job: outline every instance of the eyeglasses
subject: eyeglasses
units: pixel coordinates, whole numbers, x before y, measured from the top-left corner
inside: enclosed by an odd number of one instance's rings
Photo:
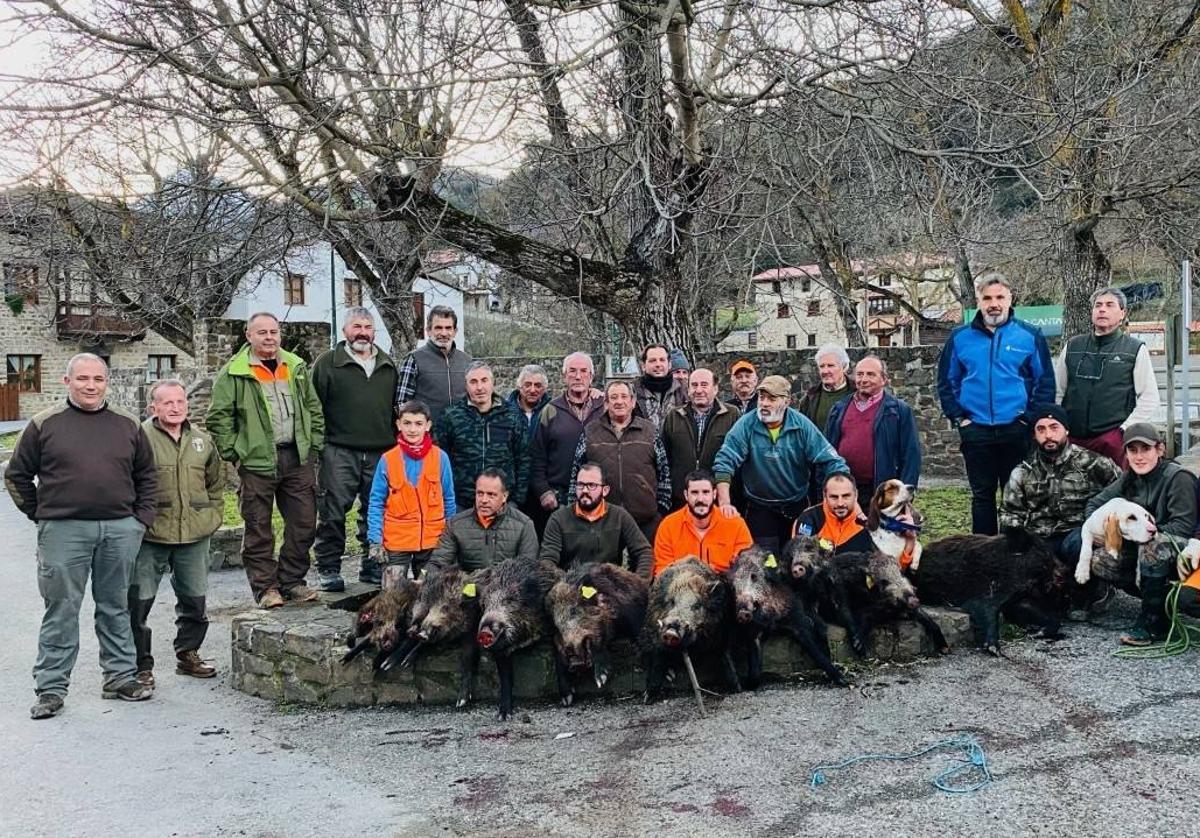
[[[596,491],[602,488],[604,484],[595,482],[589,482],[577,481],[575,485],[578,490],[585,491]]]

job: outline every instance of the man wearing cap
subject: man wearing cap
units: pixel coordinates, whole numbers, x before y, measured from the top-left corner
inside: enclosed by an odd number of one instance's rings
[[[732,396],[728,403],[735,406],[741,416],[747,413],[754,413],[757,409],[758,403],[757,388],[759,380],[756,368],[749,360],[739,359],[732,364],[729,371],[730,376]]]
[[[644,349],[641,356],[642,374],[633,384],[633,393],[635,401],[635,414],[650,421],[657,432],[661,427],[663,418],[669,409],[686,404],[686,383],[681,383],[672,376],[670,352],[666,346],[659,344],[651,344]]]
[[[1003,491],[999,520],[1001,530],[1021,528],[1044,540],[1066,564],[1073,565],[1078,559],[1078,550],[1071,556],[1063,544],[1071,531],[1080,527],[1085,519],[1085,510],[1091,498],[1121,477],[1121,471],[1111,459],[1071,443],[1068,438],[1066,411],[1057,404],[1036,405],[1032,413],[1035,450],[1014,469]]]
[[[1123,439],[1128,469],[1121,477],[1091,499],[1084,510],[1085,519],[1110,500],[1120,497],[1138,504],[1154,517],[1159,541],[1169,544],[1174,557],[1195,533],[1197,516],[1196,478],[1180,464],[1165,459],[1165,447],[1153,425],[1137,422],[1124,430]],[[1168,630],[1165,609],[1170,574],[1176,570],[1176,562],[1139,561],[1139,545],[1126,543],[1118,555],[1112,555],[1107,550],[1097,549],[1093,555],[1092,575],[1111,582],[1132,595],[1142,597],[1142,607],[1134,626],[1120,637],[1125,645],[1146,645],[1164,638]],[[1064,549],[1077,558],[1082,541],[1082,533],[1077,528],[1068,538]]]
[[[686,391],[692,367],[686,356],[681,349],[675,348],[670,351],[670,370],[672,378],[682,386]]]
[[[954,329],[941,352],[938,373],[938,391],[943,413],[959,431],[961,451],[971,492],[972,531],[977,534],[994,535],[997,531],[996,490],[1007,482],[1012,470],[1024,459],[1029,439],[1029,406],[1054,401],[1055,384],[1053,366],[1045,338],[1039,329],[1012,316],[1012,285],[1004,275],[994,272],[981,275],[975,282],[978,311],[972,322]]]
[[[1121,432],[1134,423],[1151,422],[1160,405],[1159,391],[1148,348],[1140,341],[1124,333],[1121,327],[1125,320],[1127,305],[1125,294],[1115,287],[1099,289],[1091,297],[1093,333],[1076,336],[1067,341],[1054,366],[1058,399],[1066,410],[1071,442],[1110,457],[1121,467],[1126,466]]]
[[[736,473],[741,476],[747,500],[746,520],[754,540],[766,549],[778,549],[790,536],[794,519],[806,507],[812,470],[819,470],[822,482],[832,473],[850,473],[847,465],[812,422],[790,406],[791,386],[785,377],[775,375],[764,378],[757,388],[759,403],[756,413],[742,416],[729,432],[714,462],[718,501],[722,514],[737,514],[730,501],[730,483]]]
[[[834,343],[829,343],[819,347],[814,358],[818,369],[819,381],[802,393],[796,408],[820,429],[825,429],[829,415],[835,404],[851,394],[852,388],[847,374],[850,368],[850,359],[844,348]]]

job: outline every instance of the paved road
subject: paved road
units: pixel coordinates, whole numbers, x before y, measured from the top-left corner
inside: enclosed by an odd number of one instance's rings
[[[162,673],[158,695],[150,703],[128,704],[100,700],[95,641],[87,631],[65,715],[36,724],[26,718],[39,609],[33,578],[33,531],[2,497],[0,565],[11,594],[0,637],[0,789],[0,835],[389,835],[622,836],[644,834],[703,836],[926,835],[1182,836],[1195,834],[1195,786],[1200,773],[1200,687],[1196,654],[1163,663],[1126,662],[1109,656],[1115,632],[1133,613],[1128,600],[1100,627],[1077,628],[1061,643],[1012,642],[1003,661],[961,648],[944,660],[881,668],[858,676],[854,691],[792,685],[711,702],[709,718],[700,720],[688,700],[674,700],[646,708],[632,701],[593,702],[566,710],[547,705],[524,708],[512,725],[497,725],[488,706],[461,713],[439,709],[338,712],[278,708],[229,690],[222,677],[206,683]],[[983,743],[996,778],[992,786],[973,795],[946,796],[928,783],[947,761],[936,757],[834,773],[817,791],[808,787],[810,767],[868,751],[903,752],[958,731],[975,733]],[[228,668],[228,616],[247,603],[240,573],[214,575],[216,613],[208,651]],[[165,588],[155,618],[157,640],[167,646],[171,594]]]

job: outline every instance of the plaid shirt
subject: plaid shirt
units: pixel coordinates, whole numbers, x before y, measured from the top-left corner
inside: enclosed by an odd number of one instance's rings
[[[412,399],[416,391],[417,377],[417,364],[413,355],[409,352],[400,365],[398,373],[398,381],[395,402],[398,406]]]
[[[1001,528],[1021,527],[1040,538],[1064,533],[1081,525],[1086,516],[1085,508],[1090,499],[1121,476],[1121,469],[1109,458],[1072,444],[1055,461],[1048,461],[1037,452],[1014,469],[1004,489],[999,518]]]

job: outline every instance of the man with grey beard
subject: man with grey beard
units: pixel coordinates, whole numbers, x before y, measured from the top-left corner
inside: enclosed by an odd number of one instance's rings
[[[373,314],[364,307],[347,309],[342,331],[345,339],[317,359],[312,368],[313,386],[322,405],[326,427],[326,438],[319,473],[319,522],[313,551],[318,572],[318,591],[336,592],[345,590],[341,569],[346,542],[345,520],[357,497],[359,504],[357,537],[362,557],[359,579],[367,584],[381,584],[381,568],[371,555],[366,523],[371,486],[381,455],[395,445],[392,402],[397,387],[398,371],[388,354],[376,346]]]
[[[972,495],[973,533],[991,535],[997,534],[996,491],[1007,483],[1013,469],[1023,460],[1028,449],[1032,405],[1054,403],[1055,391],[1054,371],[1047,343],[1039,329],[1012,316],[1012,294],[1010,281],[1000,273],[982,274],[975,282],[978,310],[972,322],[954,329],[941,354],[938,373],[938,390],[943,412],[959,433],[963,458]]]
[[[722,514],[729,516],[738,514],[731,502],[730,484],[735,474],[740,474],[746,495],[746,520],[755,541],[767,550],[778,550],[790,537],[794,520],[806,508],[812,470],[819,470],[821,482],[834,473],[850,474],[847,465],[812,422],[790,406],[791,386],[785,377],[773,375],[765,377],[757,387],[758,405],[756,412],[743,415],[728,433],[714,461],[718,505]]]

